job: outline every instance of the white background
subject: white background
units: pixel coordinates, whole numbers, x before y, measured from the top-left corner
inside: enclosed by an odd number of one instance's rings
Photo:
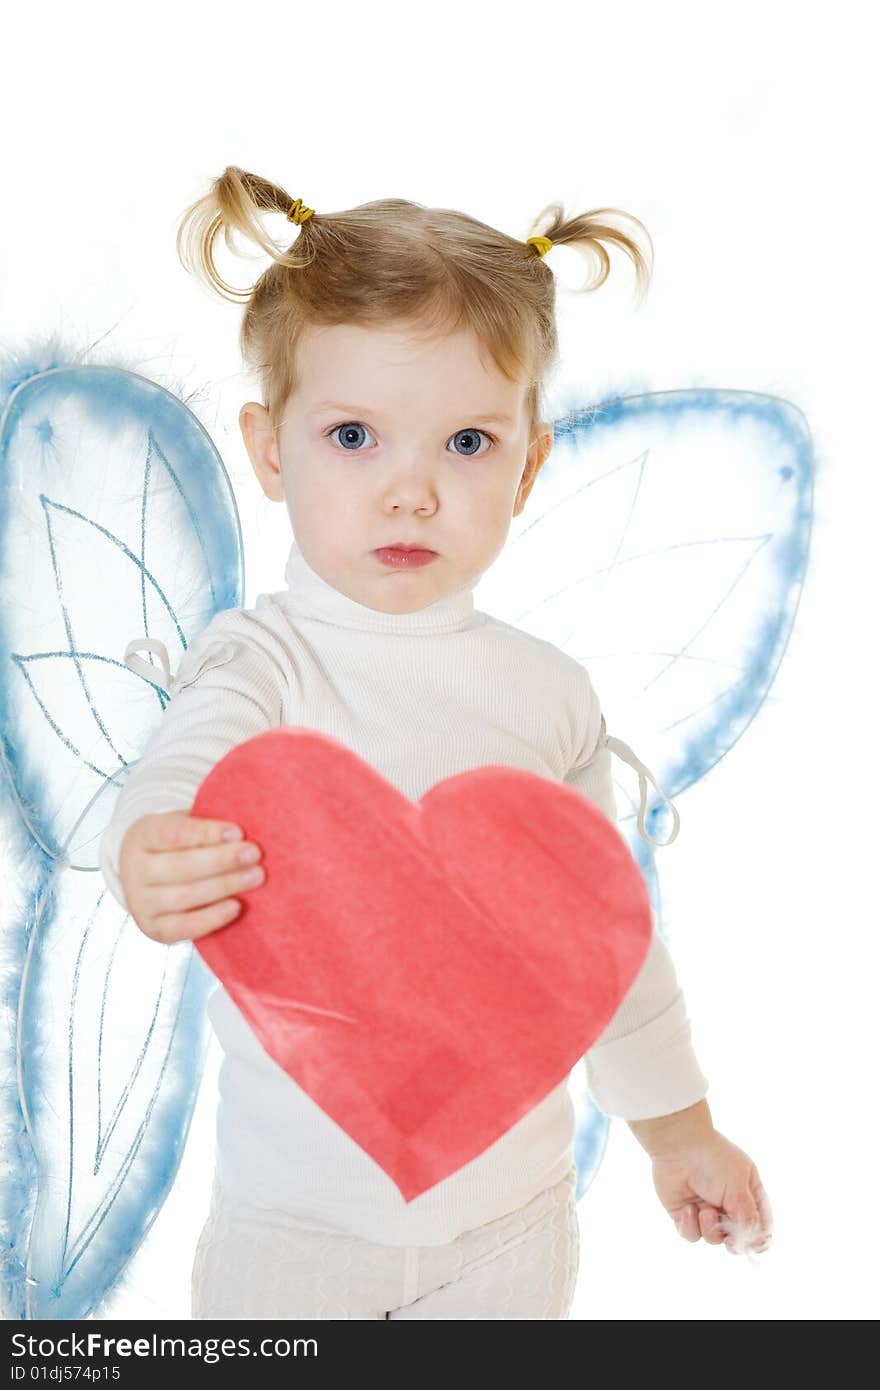
[[[240,312],[191,281],[175,257],[177,218],[229,163],[266,175],[321,213],[389,195],[461,209],[519,236],[551,198],[572,212],[613,205],[640,216],[653,236],[657,263],[647,302],[635,308],[630,262],[612,250],[612,276],[595,296],[559,295],[564,383],[589,382],[592,399],[636,376],[648,390],[711,385],[779,394],[805,411],[817,451],[816,518],[808,577],[792,640],[768,702],[728,758],[681,802],[682,834],[658,859],[674,951],[717,1126],[756,1159],[776,1212],[776,1245],[755,1264],[679,1238],[653,1192],[649,1159],[618,1120],[601,1172],[580,1206],[581,1261],[575,1319],[856,1319],[877,1316],[873,1245],[877,1153],[875,1007],[878,924],[873,885],[875,769],[874,603],[876,599],[878,218],[874,52],[864,5],[643,3],[612,6],[462,5],[450,0],[439,7],[263,5],[42,6],[4,21],[1,305],[4,348],[59,330],[77,344],[138,353],[145,374],[173,373],[205,391],[199,410],[236,484],[248,562],[247,602],[282,583],[289,536],[286,511],[262,498],[237,431],[238,408],[258,391],[241,373],[236,341]],[[115,1316],[188,1317],[189,1264],[208,1198],[212,1071],[208,1070],[196,1130],[175,1190],[130,1270]],[[562,283],[580,285],[584,267],[562,247],[550,259]],[[223,262],[246,286],[266,262]]]

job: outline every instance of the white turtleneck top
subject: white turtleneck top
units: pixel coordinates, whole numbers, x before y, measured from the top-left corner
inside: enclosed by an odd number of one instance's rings
[[[343,742],[414,802],[444,778],[484,765],[508,765],[565,783],[595,802],[615,822],[611,749],[644,770],[624,743],[606,737],[598,700],[584,666],[553,645],[475,609],[472,588],[463,587],[415,613],[389,614],[363,606],[329,585],[310,567],[294,543],[286,569],[287,589],[259,596],[253,608],[221,611],[189,646],[174,680],[165,679],[173,697],[120,795],[99,849],[107,888],[127,907],[119,875],[119,846],[130,825],[145,814],[190,809],[203,778],[233,746],[283,723],[320,730]],[[224,1054],[219,1079],[216,1180],[235,1201],[288,1213],[322,1229],[345,1232],[384,1244],[439,1244],[514,1210],[563,1177],[573,1162],[574,1111],[567,1079],[478,1157],[407,1204],[383,1171],[264,1050],[241,1013],[219,983],[208,1001],[208,1014]],[[608,1114],[636,1120],[681,1110],[704,1097],[708,1086],[692,1049],[688,1016],[670,955],[656,928],[640,973],[606,1029],[585,1057],[585,1081],[596,1104]],[[127,652],[128,665],[155,682],[158,670]]]

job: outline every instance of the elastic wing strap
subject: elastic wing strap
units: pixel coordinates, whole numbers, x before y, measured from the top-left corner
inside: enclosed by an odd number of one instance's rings
[[[636,770],[639,779],[640,801],[637,824],[640,833],[645,840],[658,847],[663,847],[671,843],[677,836],[680,824],[679,814],[674,804],[661,789],[650,771],[641,761],[627,744],[618,738],[605,734],[604,743],[610,750]],[[659,794],[672,811],[674,826],[672,832],[666,841],[654,840],[645,830],[645,814],[647,802],[647,780],[650,780]],[[604,733],[604,719],[601,727]]]
[[[138,637],[128,642],[125,651],[125,663],[128,668],[152,683],[161,687],[170,694],[171,682],[170,664],[166,645],[159,640],[146,637]],[[132,654],[139,650],[148,651],[158,656],[163,671],[164,681],[158,681],[156,667]]]

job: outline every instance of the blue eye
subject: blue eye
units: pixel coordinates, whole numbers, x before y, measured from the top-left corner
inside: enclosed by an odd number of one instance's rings
[[[353,443],[357,444],[357,431],[364,431],[365,427],[358,422],[347,422],[335,427],[330,431],[329,436],[332,440],[333,435],[338,431],[343,431],[346,442],[344,444],[340,441],[341,447],[345,448],[352,452],[360,451],[355,447],[350,449],[347,447]],[[352,441],[352,435],[356,437]]]
[[[479,448],[479,436],[482,436],[494,443],[494,438],[483,431],[473,428],[467,428],[459,431],[451,438],[455,439],[462,438],[473,442],[474,446],[466,456],[474,456]]]
[[[363,434],[370,434],[360,422],[345,422],[332,428],[328,433],[328,437],[332,439],[337,433],[341,434],[339,440],[333,440],[348,452],[359,452]],[[482,436],[492,444],[496,442],[493,436],[484,431],[470,427],[457,431],[452,440],[463,438],[466,442],[466,452],[458,456],[473,457],[479,449],[479,437]]]

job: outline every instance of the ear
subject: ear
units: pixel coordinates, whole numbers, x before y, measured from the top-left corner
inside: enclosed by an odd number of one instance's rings
[[[522,510],[539,471],[552,449],[554,438],[553,425],[545,423],[541,425],[528,450],[525,467],[517,492],[512,515],[517,516]]]
[[[239,423],[250,460],[263,492],[271,500],[284,501],[283,479],[276,435],[272,428],[269,413],[264,405],[254,402],[247,402],[240,410]]]

